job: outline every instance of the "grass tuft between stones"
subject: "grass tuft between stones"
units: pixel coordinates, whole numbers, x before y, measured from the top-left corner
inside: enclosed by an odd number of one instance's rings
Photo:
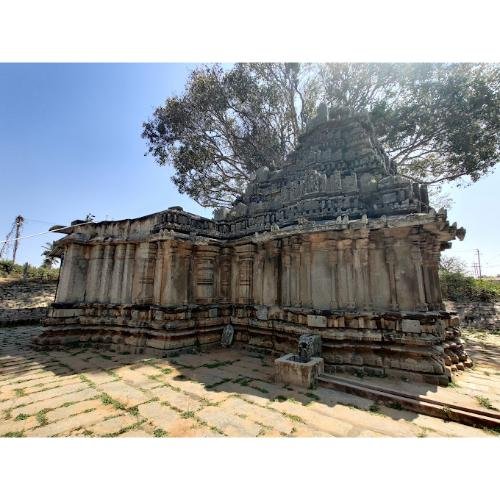
[[[168,435],[168,433],[162,429],[158,428],[154,430],[153,435],[155,437],[159,438],[163,437],[167,437]]]
[[[2,437],[13,438],[24,437],[24,432],[20,431],[22,432],[9,432],[3,435],[2,436]]]
[[[304,420],[299,416],[292,414],[288,414],[290,413],[283,412],[282,414],[291,420],[300,423],[305,424]]]
[[[489,398],[482,396],[479,395],[475,397],[479,405],[487,409],[492,410],[497,410],[497,408],[493,405],[489,399]]]
[[[46,416],[48,409],[43,409],[36,413],[36,418],[40,426],[44,426],[48,424],[48,420]]]
[[[103,393],[100,398],[102,403],[106,405],[111,405],[116,409],[122,410],[126,410],[127,409],[125,405],[114,399],[109,395],[107,393]]]

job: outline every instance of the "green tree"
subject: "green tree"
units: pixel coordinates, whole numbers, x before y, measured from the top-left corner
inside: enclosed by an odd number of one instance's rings
[[[457,257],[441,255],[440,264],[440,268],[439,266],[440,271],[451,273],[456,273],[465,274],[467,267],[466,263],[461,259]]]
[[[497,65],[475,64],[341,64],[252,63],[235,65],[227,71],[217,64],[202,66],[193,71],[182,95],[169,98],[143,126],[143,136],[148,142],[148,151],[160,165],[170,164],[174,170],[173,180],[180,192],[188,194],[204,207],[228,206],[241,194],[252,175],[259,167],[277,168],[296,145],[298,138],[320,101],[325,101],[337,116],[361,112],[370,115],[376,135],[394,161],[399,165],[401,173],[419,182],[436,185],[455,180],[476,181],[491,170],[500,159],[499,140],[499,69]]]
[[[60,259],[52,253],[55,248],[55,242],[48,242],[42,246],[43,250],[42,254],[43,260],[41,268],[46,269],[51,269],[54,265],[58,263]]]

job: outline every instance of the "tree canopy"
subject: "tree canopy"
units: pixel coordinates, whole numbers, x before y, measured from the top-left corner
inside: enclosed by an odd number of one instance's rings
[[[182,95],[168,98],[143,125],[143,136],[148,144],[148,151],[160,165],[169,165],[175,170],[172,178],[181,193],[186,193],[204,207],[229,206],[242,192],[255,171],[260,167],[277,168],[297,143],[298,137],[314,114],[319,102],[325,102],[340,114],[367,113],[379,140],[404,175],[422,183],[438,185],[455,180],[474,182],[492,170],[500,158],[500,97],[499,92],[500,70],[498,65],[484,64],[357,64],[239,63],[227,70],[217,64],[201,66],[192,72]]]

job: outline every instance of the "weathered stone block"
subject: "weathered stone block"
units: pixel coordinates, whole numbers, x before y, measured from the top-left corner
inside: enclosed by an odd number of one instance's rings
[[[264,306],[259,306],[256,311],[256,315],[257,319],[262,320],[267,320],[268,318],[268,307]]]
[[[53,312],[52,316],[55,318],[68,318],[75,317],[81,315],[82,311],[81,309],[54,309]]]
[[[420,322],[421,321],[408,319],[403,319],[402,321],[402,325],[401,327],[403,332],[412,333],[421,333],[422,330]]]
[[[322,358],[314,357],[307,363],[302,363],[296,360],[299,358],[294,354],[287,354],[275,360],[275,374],[276,382],[287,385],[293,385],[308,388],[314,388],[316,385],[316,380],[318,376],[324,372],[324,362]]]
[[[307,326],[311,327],[322,328],[326,328],[327,326],[327,318],[326,316],[318,315],[307,315]]]

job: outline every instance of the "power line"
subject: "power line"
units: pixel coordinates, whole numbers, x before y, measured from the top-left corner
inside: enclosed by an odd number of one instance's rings
[[[15,238],[11,239],[2,240],[1,239],[0,244],[9,244],[15,241],[21,240],[23,239],[27,239],[45,234],[58,232],[64,229],[67,229],[84,225],[91,224],[95,223],[95,221],[89,221],[87,222],[81,223],[73,225],[66,226],[55,229],[29,235]]]
[[[55,225],[58,223],[51,221],[47,221],[34,219],[28,218],[25,217],[25,221],[40,223],[47,224]]]

